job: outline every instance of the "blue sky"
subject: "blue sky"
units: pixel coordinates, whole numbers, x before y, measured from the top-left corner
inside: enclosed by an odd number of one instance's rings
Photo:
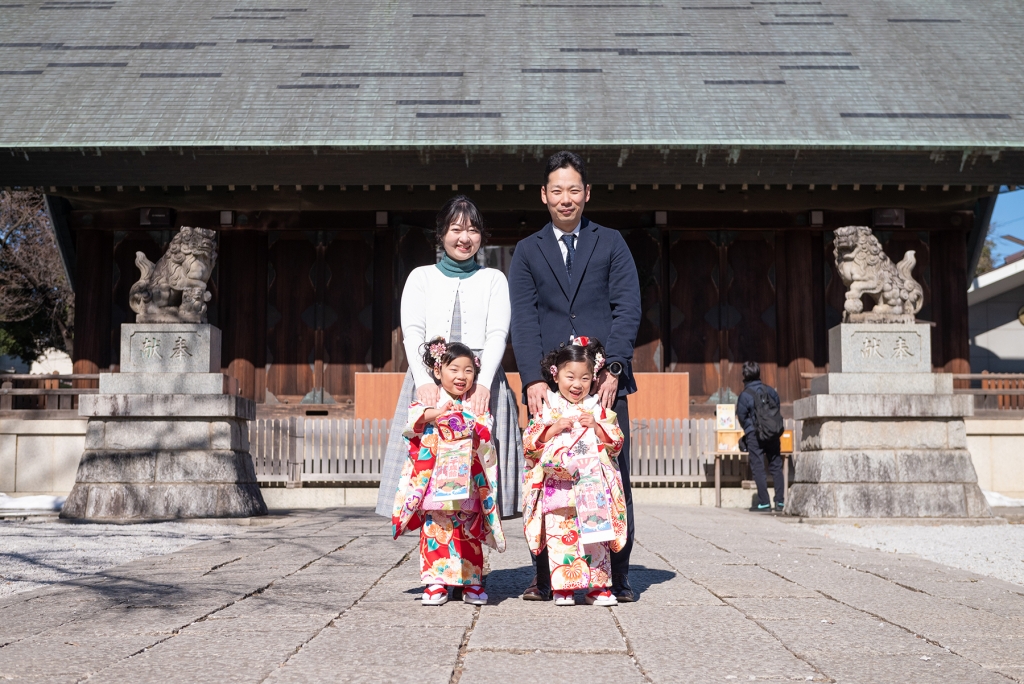
[[[1024,240],[1024,190],[1018,190],[1011,192],[1004,186],[998,199],[992,216],[989,237],[994,240],[993,262],[997,267],[1003,265],[1003,259],[1008,255],[1024,249],[1024,247],[999,237],[1005,235],[1011,235]]]

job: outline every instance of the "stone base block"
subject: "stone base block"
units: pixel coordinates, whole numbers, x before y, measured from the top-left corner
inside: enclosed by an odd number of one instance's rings
[[[246,517],[266,515],[267,509],[257,483],[78,483],[71,492],[60,514],[60,518],[115,522],[164,520],[190,518]]]
[[[970,453],[965,449],[947,450],[862,450],[812,451],[800,453],[795,460],[794,483],[978,483]]]
[[[946,394],[935,395],[921,394],[817,394],[795,401],[793,405],[794,419],[799,420],[822,418],[959,418],[973,415],[973,396]]]
[[[130,395],[158,394],[169,395],[205,395],[238,394],[238,379],[219,373],[101,373],[99,377],[99,394]]]
[[[91,417],[141,418],[146,417],[171,418],[235,418],[245,420],[255,420],[255,402],[243,397],[224,394],[93,394],[82,395],[79,401],[79,416]]]
[[[803,424],[800,448],[801,452],[845,449],[862,450],[867,449],[882,450],[905,449],[963,449],[967,447],[965,425],[962,419],[937,419],[914,418],[892,419],[848,418],[844,419],[806,419]]]
[[[61,517],[75,519],[135,521],[184,518],[243,517],[266,514],[266,507],[259,489],[250,455],[246,451],[226,450],[86,450],[80,462],[76,483],[61,513]]]
[[[953,391],[953,375],[948,373],[828,373],[811,379],[811,395],[831,394],[835,395],[862,394],[890,394],[951,395]],[[101,375],[101,388],[103,387]]]
[[[120,360],[120,370],[124,373],[146,372],[151,373],[219,373],[221,369],[221,331],[213,325],[193,323],[127,323],[121,325]]]
[[[992,513],[979,487],[974,483],[796,483],[791,486],[786,504],[786,515],[814,518],[992,518]]]
[[[244,451],[249,450],[248,427],[244,420],[229,418],[192,419],[182,418],[151,419],[95,418],[89,421],[86,436],[86,450],[146,451],[161,450],[219,450],[230,449]]]

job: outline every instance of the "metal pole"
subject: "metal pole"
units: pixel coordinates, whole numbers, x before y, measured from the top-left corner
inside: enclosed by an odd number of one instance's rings
[[[715,504],[716,508],[721,508],[721,461],[722,455],[716,452],[715,455]]]

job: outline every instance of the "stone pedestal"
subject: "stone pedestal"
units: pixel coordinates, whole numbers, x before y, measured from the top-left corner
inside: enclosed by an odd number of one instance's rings
[[[255,403],[237,395],[237,382],[215,371],[220,367],[220,330],[206,324],[142,324],[122,326],[121,355],[123,373],[100,375],[100,393],[80,397],[79,414],[89,419],[85,446],[74,487],[61,512],[61,517],[102,521],[134,521],[185,518],[240,517],[265,515],[267,510],[258,486],[249,451],[247,421],[255,418]]]
[[[794,418],[803,421],[802,437],[786,508],[787,514],[815,518],[991,518],[991,512],[982,494],[966,444],[964,417],[974,414],[971,395],[953,395],[952,375],[931,373],[930,326],[919,324],[842,324],[829,331],[830,370],[838,370],[812,380],[810,397],[794,402]]]

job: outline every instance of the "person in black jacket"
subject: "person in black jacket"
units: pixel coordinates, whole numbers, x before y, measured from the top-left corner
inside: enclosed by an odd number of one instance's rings
[[[745,386],[737,401],[737,417],[745,433],[743,440],[746,445],[741,447],[749,453],[749,462],[758,493],[758,503],[751,507],[750,511],[770,512],[772,507],[768,492],[765,465],[766,457],[768,462],[768,469],[772,474],[775,493],[775,509],[782,511],[784,504],[784,487],[780,439],[776,438],[763,444],[758,441],[755,417],[755,404],[759,392],[764,392],[773,398],[776,406],[780,404],[779,397],[775,389],[760,382],[760,365],[749,361],[743,364],[742,373]]]
[[[553,155],[547,162],[540,199],[547,207],[552,221],[516,245],[509,274],[512,343],[522,383],[524,399],[532,416],[541,413],[549,389],[541,373],[541,360],[548,352],[566,347],[572,338],[583,336],[600,339],[606,348],[606,364],[595,380],[595,391],[604,407],[615,411],[625,441],[618,457],[627,511],[627,542],[621,551],[611,554],[612,592],[620,603],[635,600],[628,578],[629,558],[635,535],[629,474],[629,420],[627,396],[636,391],[632,368],[633,349],[641,318],[640,287],[635,263],[622,235],[616,230],[601,226],[582,216],[591,191],[582,157],[564,150]],[[523,594],[525,600],[545,600],[551,596],[547,571],[538,574],[535,581]],[[548,568],[547,550],[534,559],[535,567]]]

